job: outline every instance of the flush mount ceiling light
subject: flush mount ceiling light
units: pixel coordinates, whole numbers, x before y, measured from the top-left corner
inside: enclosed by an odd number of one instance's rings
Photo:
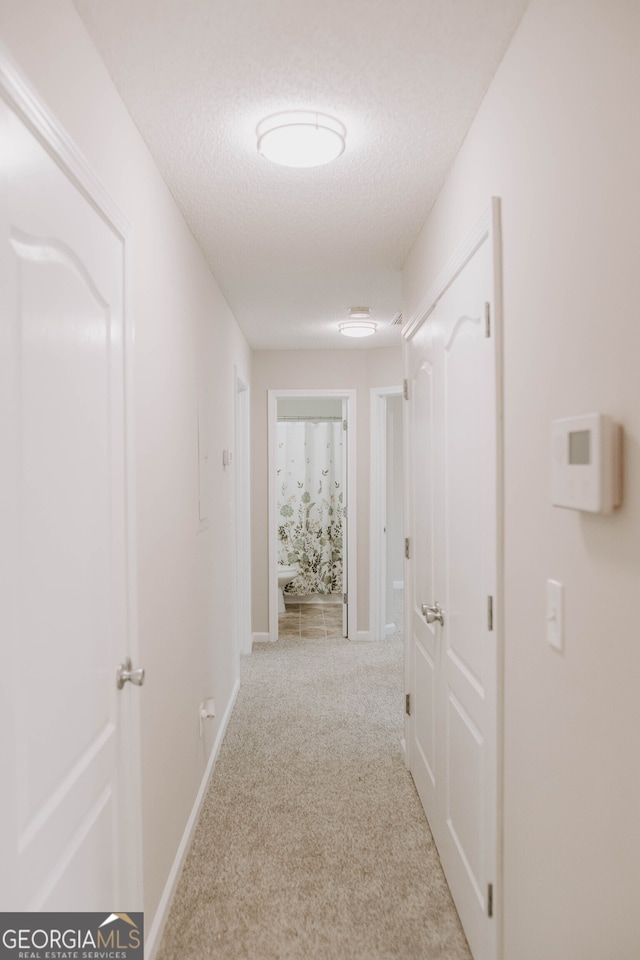
[[[339,323],[339,329],[340,333],[346,336],[356,338],[366,337],[375,334],[378,325],[370,319],[370,310],[366,307],[353,307],[349,309],[349,315],[350,319]]]
[[[327,115],[313,111],[288,111],[268,116],[260,122],[256,128],[258,151],[269,160],[281,165],[293,167],[312,167],[326,164],[336,159],[342,154],[345,148],[346,129],[340,121]]]

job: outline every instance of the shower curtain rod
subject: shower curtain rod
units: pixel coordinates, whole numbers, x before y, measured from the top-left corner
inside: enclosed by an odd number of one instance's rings
[[[317,417],[309,416],[277,416],[277,422],[338,422],[342,420],[342,416],[321,416]]]

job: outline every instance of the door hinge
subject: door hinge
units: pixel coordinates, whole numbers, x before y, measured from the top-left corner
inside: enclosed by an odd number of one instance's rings
[[[493,918],[493,884],[489,883],[488,885],[487,902],[487,913],[489,918]]]
[[[409,390],[408,379],[404,378],[406,379],[403,379],[403,394],[404,400],[408,400],[409,398]]]
[[[411,716],[411,698],[410,693],[406,693],[405,698],[405,711],[407,716]]]
[[[487,600],[487,623],[488,631],[493,631],[493,597],[488,595]]]
[[[348,604],[348,593],[343,593],[343,604]]]
[[[484,308],[485,330],[485,337],[488,338],[491,336],[491,310],[489,302],[485,302]]]
[[[343,421],[343,430],[346,431],[347,431],[348,428],[347,421],[345,418]]]
[[[406,559],[410,559],[410,539],[405,537],[404,542],[404,555]]]

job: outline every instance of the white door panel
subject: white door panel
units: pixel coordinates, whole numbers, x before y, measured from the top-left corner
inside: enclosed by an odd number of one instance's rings
[[[415,668],[416,688],[420,690],[420,697],[414,698],[415,732],[415,745],[419,753],[419,761],[423,767],[429,783],[426,794],[427,799],[436,782],[436,710],[437,706],[436,665],[431,654],[423,645],[417,631],[414,636],[415,648]]]
[[[461,250],[420,323],[409,329],[406,356],[411,427],[409,460],[411,501],[410,607],[413,645],[409,654],[414,714],[408,730],[410,766],[433,831],[442,863],[475,960],[496,960],[498,945],[493,895],[498,879],[497,786],[497,646],[488,608],[497,609],[497,406],[495,331],[487,324],[486,305],[495,304],[493,214]],[[426,624],[422,603],[441,605],[444,623]]]
[[[484,865],[482,823],[483,794],[482,787],[483,752],[485,741],[481,732],[453,692],[449,691],[447,699],[447,713],[446,717],[449,760],[447,782],[445,818],[450,838],[455,846],[454,856],[460,857],[458,867],[462,867],[477,896],[480,903],[484,903],[485,892],[482,888],[482,878]]]
[[[442,418],[444,442],[442,451],[441,496],[443,526],[442,561],[439,572],[446,613],[442,636],[444,652],[442,681],[445,694],[445,762],[443,790],[447,828],[440,849],[469,941],[475,945],[477,960],[488,955],[488,887],[495,875],[495,857],[490,856],[487,839],[495,845],[495,829],[485,837],[486,782],[494,764],[490,756],[496,747],[491,713],[496,711],[495,701],[487,705],[487,674],[495,673],[496,663],[487,618],[488,596],[495,595],[495,566],[492,545],[496,540],[495,513],[488,501],[495,457],[495,375],[493,367],[494,344],[485,327],[485,304],[492,301],[492,251],[488,241],[481,245],[446,292],[436,308],[442,348]]]
[[[139,796],[129,771],[138,766],[135,697],[141,692],[116,688],[115,669],[130,652],[131,532],[128,528],[125,411],[125,337],[124,238],[88,191],[92,181],[71,175],[60,158],[66,155],[80,169],[83,163],[59,130],[53,147],[47,137],[55,122],[43,125],[41,108],[33,106],[35,133],[0,99],[0,134],[11,160],[0,169],[2,314],[0,438],[4,457],[1,506],[3,523],[1,627],[10,651],[11,672],[3,678],[3,719],[12,735],[2,802],[3,909],[103,910],[125,901],[129,910],[139,908]]]

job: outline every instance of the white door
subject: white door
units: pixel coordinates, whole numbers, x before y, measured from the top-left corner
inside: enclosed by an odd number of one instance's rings
[[[480,242],[468,243],[423,323],[413,334],[407,351],[411,409],[412,541],[413,546],[411,603],[413,674],[413,723],[410,765],[431,824],[447,879],[475,960],[494,960],[497,954],[496,911],[498,856],[497,795],[497,551],[498,531],[496,341],[495,332],[494,258],[492,234],[488,224]]]
[[[100,201],[91,198],[92,178],[64,134],[5,69],[0,77],[4,99],[0,98],[0,272],[0,371],[1,527],[0,625],[3,651],[1,713],[3,787],[0,796],[1,903],[4,910],[94,911],[141,908],[136,716],[140,692],[129,683],[117,690],[116,669],[130,652],[133,593],[132,545],[126,467],[124,240]],[[35,132],[14,111],[23,109]]]
[[[425,322],[413,337],[408,353],[407,376],[409,403],[405,430],[409,457],[408,468],[408,518],[410,562],[407,566],[408,571],[406,600],[407,608],[405,640],[411,702],[406,740],[411,771],[435,836],[438,828],[436,820],[438,764],[437,713],[440,669],[437,624],[428,624],[421,610],[422,604],[436,595],[433,525],[434,519],[434,468],[433,345],[432,326]]]

